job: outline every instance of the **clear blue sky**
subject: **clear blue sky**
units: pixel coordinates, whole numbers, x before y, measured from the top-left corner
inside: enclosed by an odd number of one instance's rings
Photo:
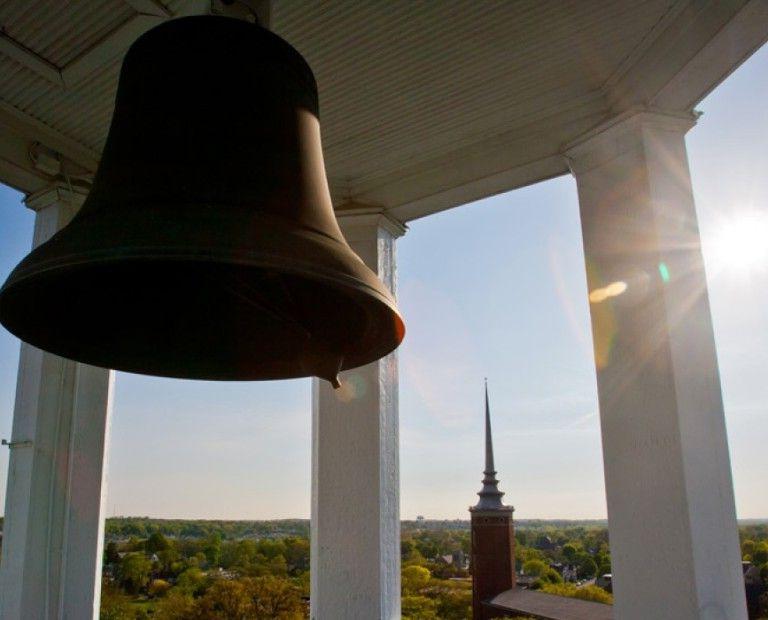
[[[482,463],[482,378],[489,377],[499,478],[519,518],[597,518],[606,516],[600,440],[575,182],[565,176],[414,222],[398,247],[399,293],[409,332],[401,349],[401,492],[403,517],[465,518],[480,486]],[[211,518],[307,517],[310,509],[310,381],[227,384],[165,380],[118,373],[108,474],[108,514]],[[687,138],[704,246],[723,386],[739,517],[767,517],[768,371],[768,226],[768,47],[752,58],[699,106],[705,115]],[[0,187],[0,279],[29,249],[33,218],[14,191]],[[0,437],[10,435],[19,342],[0,327]],[[0,492],[4,498],[8,453],[0,453]]]

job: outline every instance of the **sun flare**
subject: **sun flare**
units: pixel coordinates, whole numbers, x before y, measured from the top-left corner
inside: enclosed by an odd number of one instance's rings
[[[768,268],[768,214],[751,212],[742,214],[738,217],[724,222],[720,227],[715,237],[711,255],[713,265],[717,271],[740,272],[744,273]]]

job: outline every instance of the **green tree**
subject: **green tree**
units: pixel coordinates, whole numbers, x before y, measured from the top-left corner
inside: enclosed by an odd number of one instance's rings
[[[754,551],[755,546],[755,542],[750,539],[745,539],[741,544],[742,556],[747,556],[747,555],[751,556]]]
[[[148,589],[148,593],[150,597],[156,598],[160,598],[166,595],[171,588],[171,584],[167,581],[160,579],[155,579],[150,582]]]
[[[523,570],[526,575],[536,576],[540,577],[546,573],[549,568],[548,564],[541,560],[537,559],[532,559],[527,561],[523,565]]]
[[[172,547],[158,551],[157,554],[159,562],[162,572],[166,575],[174,575],[183,570],[183,564],[179,563],[179,559],[180,557],[178,551]]]
[[[106,545],[105,552],[105,564],[115,564],[119,563],[120,559],[118,547],[117,542],[111,541]]]
[[[269,560],[268,565],[269,569],[267,574],[275,576],[287,576],[288,572],[288,566],[285,557],[282,555],[277,555]]]
[[[107,583],[102,586],[100,609],[100,620],[133,620],[134,615],[128,597],[124,594],[116,590]]]
[[[257,543],[257,548],[258,552],[270,560],[272,560],[280,556],[284,556],[286,551],[286,544],[281,540],[262,540]]]
[[[152,554],[161,551],[169,549],[170,544],[167,538],[163,534],[158,531],[155,531],[146,542],[145,546],[147,554]]]
[[[752,555],[752,563],[756,566],[760,566],[768,562],[768,545],[765,543],[760,543],[759,545],[755,545]]]
[[[219,566],[221,555],[222,542],[220,533],[215,533],[208,537],[205,547],[203,551],[207,562],[209,566],[214,567]]]
[[[199,568],[191,567],[181,573],[178,577],[174,591],[178,591],[191,596],[196,596],[201,594],[205,588],[206,582],[206,577]]]
[[[613,596],[597,586],[589,586],[578,588],[573,584],[546,584],[542,586],[541,590],[546,593],[596,602],[607,604],[612,604]]]
[[[552,568],[548,568],[540,577],[543,582],[554,584],[563,583],[562,575]]]
[[[189,616],[190,620],[301,620],[304,608],[299,589],[287,580],[274,577],[263,577],[234,580],[217,580],[213,584],[197,602],[192,612]]]
[[[577,548],[573,543],[568,543],[563,546],[562,551],[563,555],[567,561],[571,562],[575,559],[577,552]]]
[[[414,542],[410,539],[401,539],[401,560],[405,561],[410,558],[410,557],[416,549]]]
[[[520,561],[522,567],[527,561],[534,559],[543,560],[545,556],[538,550],[529,547],[521,546],[516,549],[516,556]]]
[[[439,620],[440,617],[437,614],[437,604],[432,600],[424,596],[403,596],[401,603],[403,620]]]
[[[265,577],[247,580],[247,589],[254,601],[256,614],[255,618],[264,620],[274,618],[286,620],[298,620],[304,617],[304,604],[301,598],[301,589],[288,580],[275,577]]]
[[[305,571],[298,576],[292,579],[292,582],[299,588],[301,596],[304,598],[309,599],[310,593],[310,571]]]
[[[586,557],[581,560],[577,568],[577,573],[580,578],[585,579],[589,579],[595,577],[597,570],[597,566],[593,559],[589,557]]]
[[[472,612],[471,608],[472,600],[472,593],[470,584],[461,582],[449,582],[451,586],[440,590],[441,591],[436,599],[437,607],[437,616],[443,620],[465,620],[472,617]]]
[[[425,587],[430,582],[431,574],[429,570],[420,566],[409,566],[402,569],[401,578],[403,592],[407,594],[414,594]]]
[[[217,580],[203,595],[196,603],[190,619],[201,620],[247,620],[255,617],[252,602],[242,581]]]
[[[152,566],[148,558],[143,553],[129,553],[123,557],[120,563],[118,573],[118,579],[121,586],[129,593],[136,594],[148,584]]]
[[[244,573],[253,564],[259,554],[255,542],[251,540],[242,540],[225,545],[222,549],[221,565],[225,568],[235,567]]]
[[[610,559],[610,557],[606,557],[603,561],[598,567],[597,575],[599,576],[612,573],[612,569]]]
[[[310,544],[307,539],[295,538],[288,538],[284,540],[285,546],[285,551],[284,555],[290,575],[297,575],[310,569]]]
[[[189,620],[194,612],[195,606],[195,601],[192,596],[181,591],[177,588],[173,588],[166,597],[160,602],[156,608],[153,620]]]

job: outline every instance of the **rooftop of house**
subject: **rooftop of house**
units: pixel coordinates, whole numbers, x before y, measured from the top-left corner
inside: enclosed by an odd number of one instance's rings
[[[502,592],[486,603],[487,606],[496,609],[536,618],[540,620],[613,620],[613,608],[609,605],[553,595],[535,591],[515,588]]]

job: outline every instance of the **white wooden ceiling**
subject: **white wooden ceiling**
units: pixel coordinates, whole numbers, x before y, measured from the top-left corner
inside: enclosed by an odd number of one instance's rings
[[[351,201],[386,207],[398,218],[408,220],[476,198],[566,172],[562,145],[631,106],[657,106],[672,111],[687,111],[768,37],[768,2],[764,0],[716,2],[688,0],[272,0],[271,28],[291,42],[313,66],[320,89],[321,121],[327,169],[336,203]],[[62,155],[83,180],[94,169],[107,134],[122,54],[138,35],[167,18],[208,10],[211,2],[202,0],[2,0],[0,12],[0,180],[32,193],[54,180],[30,164],[29,149],[37,141]]]

